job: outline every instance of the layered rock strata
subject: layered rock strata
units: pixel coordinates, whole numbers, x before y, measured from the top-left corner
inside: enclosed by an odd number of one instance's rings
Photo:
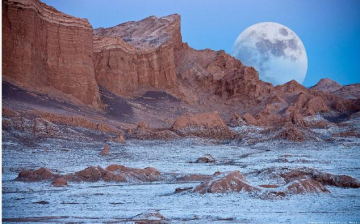
[[[93,59],[92,27],[86,19],[81,19],[61,13],[54,8],[46,5],[37,0],[4,0],[2,6],[3,59],[2,63],[3,71],[3,77],[8,80],[22,85],[26,88],[33,89],[43,92],[52,93],[58,92],[77,99],[83,103],[95,107],[100,107],[99,91],[95,78]]]

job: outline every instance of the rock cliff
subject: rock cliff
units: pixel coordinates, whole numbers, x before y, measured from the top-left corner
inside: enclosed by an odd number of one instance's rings
[[[37,0],[4,0],[2,5],[3,59],[2,63],[4,79],[20,84],[27,88],[49,93],[59,92],[70,97],[74,97],[83,103],[95,107],[100,106],[100,101],[98,87],[96,83],[93,63],[93,59],[92,27],[86,19],[81,19],[70,16],[60,12],[54,8],[46,5]]]
[[[158,18],[154,16],[149,17],[137,22],[127,22],[111,28],[101,28],[93,30],[94,40],[94,57],[96,78],[99,85],[103,86],[114,93],[122,95],[131,95],[139,87],[153,87],[159,89],[171,90],[177,88],[177,80],[175,68],[175,50],[181,46],[182,41],[180,29],[180,16],[175,14],[169,16]]]

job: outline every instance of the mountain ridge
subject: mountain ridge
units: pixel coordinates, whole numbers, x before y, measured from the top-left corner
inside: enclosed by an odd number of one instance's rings
[[[181,40],[181,17],[177,14],[161,17],[151,16],[139,21],[131,21],[107,28],[89,29],[80,26],[68,27],[69,23],[90,25],[86,19],[79,19],[54,11],[55,16],[51,14],[51,8],[37,0],[5,0],[3,4],[3,31],[4,35],[3,84],[9,82],[28,93],[69,102],[79,108],[85,117],[107,125],[115,126],[122,130],[125,126],[133,127],[142,122],[148,123],[151,128],[169,129],[179,116],[217,111],[225,121],[230,121],[235,114],[247,124],[267,128],[283,127],[287,129],[303,129],[304,134],[309,129],[306,120],[319,114],[325,117],[348,117],[359,111],[360,84],[343,86],[329,79],[320,80],[314,87],[306,88],[294,80],[278,86],[262,81],[254,68],[243,65],[240,61],[222,51],[214,51],[209,49],[195,50]],[[17,99],[9,97],[5,101],[7,109],[16,109],[26,114],[34,105],[19,108]],[[70,109],[65,108],[56,111],[46,108],[47,112],[61,115]],[[24,28],[22,22],[29,16],[34,19]],[[48,22],[52,18],[56,18],[62,23],[54,24]],[[68,124],[77,123],[53,118],[57,122],[61,120]],[[73,111],[71,116],[77,116],[79,112]],[[41,14],[42,6],[47,13]],[[36,106],[36,110],[45,110]],[[107,90],[115,95],[108,95]]]

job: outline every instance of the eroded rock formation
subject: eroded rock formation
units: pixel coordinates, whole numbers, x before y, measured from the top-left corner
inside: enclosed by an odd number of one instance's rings
[[[315,126],[307,118],[319,115],[333,118],[334,123],[338,122],[338,118],[349,117],[360,110],[359,84],[342,86],[328,79],[321,80],[316,86],[308,89],[293,80],[287,83],[275,87],[271,84],[261,81],[256,70],[243,64],[223,51],[197,50],[182,42],[180,16],[176,14],[159,18],[152,16],[136,22],[128,22],[109,28],[101,28],[93,30],[87,20],[73,17],[60,12],[36,0],[5,0],[3,4],[3,79],[20,87],[20,89],[33,90],[27,94],[45,93],[68,99],[75,105],[84,104],[103,109],[98,111],[70,106],[60,111],[56,105],[46,111],[37,101],[38,96],[49,97],[39,94],[28,103],[37,102],[36,106],[31,105],[28,112],[44,120],[35,120],[34,129],[35,137],[55,137],[62,133],[52,124],[58,124],[81,127],[107,133],[121,134],[125,123],[130,125],[135,131],[127,135],[140,139],[172,139],[185,136],[195,136],[209,138],[232,139],[234,135],[221,119],[226,119],[231,127],[248,126],[257,126],[280,133],[273,138],[302,141],[311,136],[304,130]],[[19,126],[11,119],[5,122],[6,127]],[[7,95],[8,105],[12,106],[12,94]],[[160,96],[155,98],[146,96],[146,91],[153,91],[152,96]],[[133,127],[141,121],[148,126]],[[113,139],[117,142],[125,142],[123,137]],[[167,99],[161,99],[160,95],[167,94]],[[220,114],[210,114],[216,109]],[[46,99],[43,104],[50,104]],[[329,125],[323,121],[323,126]]]
[[[213,138],[226,139],[230,138],[233,134],[222,119],[218,112],[213,112],[211,113],[203,113],[192,115],[184,115],[178,118],[173,124],[172,128],[175,132],[181,136],[195,136],[209,138]]]
[[[54,8],[46,5],[37,0],[4,0],[2,6],[3,57],[2,66],[3,77],[8,80],[22,85],[26,88],[34,89],[38,91],[55,94],[59,93],[64,94],[69,97],[73,97],[88,105],[95,107],[100,107],[99,89],[96,82],[93,61],[93,50],[92,27],[86,19],[81,19],[61,13]]]
[[[116,164],[112,164],[105,169],[99,166],[98,167],[90,166],[83,170],[77,172],[64,175],[55,174],[45,168],[41,168],[37,170],[24,170],[20,172],[18,176],[15,180],[20,181],[36,181],[53,180],[53,186],[63,186],[67,185],[66,181],[71,181],[76,182],[80,181],[91,182],[102,181],[100,180],[107,181],[121,182],[140,181],[144,182],[151,181],[156,181],[161,179],[162,177],[159,171],[154,168],[149,167],[142,169],[131,168]]]
[[[230,172],[221,174],[215,176],[214,179],[203,183],[197,186],[192,192],[196,192],[201,194],[210,193],[218,193],[239,192],[252,192],[259,191],[259,189],[250,185],[239,171],[232,171],[234,172]]]
[[[175,14],[169,16],[158,18],[154,16],[149,17],[137,22],[127,22],[111,28],[101,28],[93,30],[94,38],[94,55],[96,78],[100,85],[117,94],[124,95],[129,95],[140,87],[153,87],[161,89],[176,89],[178,85],[175,68],[175,50],[181,45],[182,41],[180,30],[180,16]]]

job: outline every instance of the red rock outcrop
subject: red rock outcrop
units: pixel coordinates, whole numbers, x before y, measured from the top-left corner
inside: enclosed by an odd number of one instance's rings
[[[172,128],[175,132],[181,136],[195,136],[209,138],[227,139],[232,138],[233,134],[223,120],[218,112],[214,112],[210,113],[203,113],[192,115],[184,115],[179,117],[173,124]]]
[[[279,175],[287,182],[290,182],[295,180],[310,179],[314,180],[324,185],[328,185],[332,186],[350,188],[360,188],[360,182],[356,179],[347,175],[336,175],[328,173],[321,172],[315,169],[307,168],[297,168],[299,169],[295,169],[288,172],[283,172]]]
[[[126,143],[125,138],[125,136],[123,132],[121,132],[118,137],[117,137],[113,139],[112,140],[117,143],[120,143],[125,144]]]
[[[161,176],[160,172],[156,169],[152,167],[147,167],[143,169],[129,168],[124,166],[113,164],[106,168],[107,171],[112,172],[116,174],[124,174],[127,180],[133,180],[131,179],[142,181],[154,181],[158,180],[162,177]]]
[[[85,117],[80,115],[67,115],[69,114],[63,115],[65,114],[52,113],[41,111],[36,110],[31,112],[33,114],[41,117],[46,120],[51,122],[69,126],[80,127],[87,128],[88,129],[100,131],[106,133],[121,133],[122,131],[115,127],[110,125],[103,122],[96,121],[94,117],[92,118]]]
[[[234,113],[228,124],[231,127],[236,127],[240,126],[245,125],[245,121],[236,113]]]
[[[305,179],[303,180],[298,180],[294,181],[286,187],[285,193],[290,194],[297,194],[316,193],[327,193],[330,191],[327,189],[320,183],[315,180],[311,179]]]
[[[145,140],[145,139],[154,140],[170,140],[177,139],[179,136],[170,130],[163,130],[151,129],[147,123],[145,122],[141,122],[136,126],[138,127],[134,130],[129,131],[129,134],[138,139]]]
[[[240,192],[252,192],[259,191],[259,189],[250,185],[239,171],[234,171],[232,172],[224,173],[216,176],[211,180],[203,183],[197,186],[192,192],[196,192],[201,194],[210,193],[219,193]]]
[[[94,55],[96,79],[98,83],[114,93],[124,95],[129,95],[139,87],[150,87],[166,89],[174,89],[178,87],[175,69],[174,52],[181,45],[182,41],[180,29],[180,16],[175,14],[169,16],[158,18],[154,16],[149,17],[137,22],[127,22],[111,28],[101,28],[93,30],[94,40]]]
[[[48,180],[52,180],[60,176],[61,175],[53,174],[52,172],[45,168],[42,167],[37,170],[33,171],[34,170],[24,170],[20,172],[18,176],[15,180],[20,181],[37,181]]]
[[[108,144],[106,145],[105,146],[99,154],[100,155],[104,156],[105,155],[109,155],[110,153],[110,148]]]
[[[31,170],[24,170],[20,172],[18,176],[15,180],[20,181],[33,181],[54,180],[53,185],[65,185],[65,181],[83,181],[87,182],[106,181],[122,182],[137,181],[148,182],[160,180],[162,177],[159,171],[154,168],[149,167],[142,169],[131,168],[119,165],[114,164],[109,166],[105,169],[99,166],[98,167],[90,166],[83,170],[77,172],[64,175],[55,174],[45,168],[41,168],[35,171]]]
[[[68,185],[67,181],[65,179],[61,178],[59,178],[55,179],[52,183],[52,185],[55,187],[63,187]]]
[[[37,0],[4,0],[2,6],[3,59],[2,64],[3,77],[9,81],[21,84],[26,88],[33,89],[41,92],[52,93],[59,92],[65,96],[73,97],[88,105],[95,107],[99,107],[100,103],[99,92],[95,77],[93,61],[93,52],[92,27],[86,19],[81,19],[67,15],[58,11],[54,8],[46,5]]]
[[[280,140],[278,139],[285,140],[299,142],[304,141],[306,138],[303,132],[292,123],[290,122],[286,122],[285,124],[277,126],[267,129],[262,132],[262,134],[272,134],[274,135],[270,138],[274,140]]]

